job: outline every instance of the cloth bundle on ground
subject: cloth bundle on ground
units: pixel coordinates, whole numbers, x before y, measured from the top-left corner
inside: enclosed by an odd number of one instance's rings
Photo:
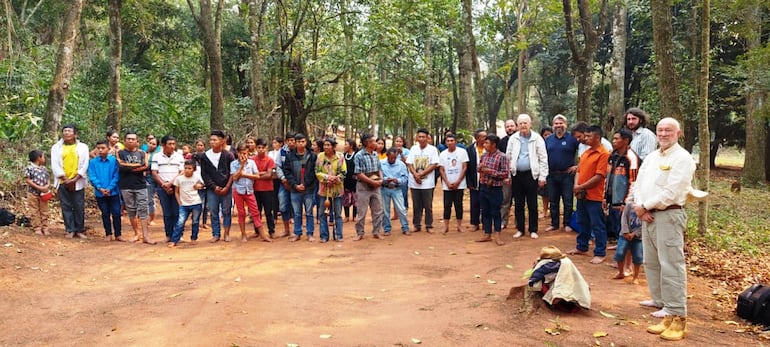
[[[571,302],[576,304],[585,309],[590,309],[591,299],[590,291],[588,285],[572,261],[568,258],[555,246],[548,246],[542,248],[540,256],[536,262],[533,273],[530,278],[529,285],[536,291],[540,291],[545,288],[543,300],[549,304],[554,305],[560,301]]]

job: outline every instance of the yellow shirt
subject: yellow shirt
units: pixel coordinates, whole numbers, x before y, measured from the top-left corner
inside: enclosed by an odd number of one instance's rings
[[[63,168],[66,178],[69,179],[74,177],[77,175],[79,159],[76,149],[77,143],[71,144],[62,144],[62,160]]]

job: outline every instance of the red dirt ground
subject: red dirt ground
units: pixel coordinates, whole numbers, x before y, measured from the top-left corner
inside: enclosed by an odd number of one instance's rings
[[[396,233],[385,240],[372,239],[368,220],[366,239],[353,243],[353,222],[344,224],[345,242],[311,243],[305,241],[290,243],[284,237],[271,244],[255,241],[208,244],[208,230],[203,230],[199,245],[181,244],[181,248],[104,241],[96,212],[89,214],[89,240],[64,239],[62,228],[55,228],[53,236],[37,237],[28,230],[10,227],[0,229],[0,273],[1,346],[164,346],[171,345],[194,346],[402,346],[415,345],[417,338],[425,346],[585,346],[652,346],[662,342],[657,336],[646,333],[645,327],[656,322],[638,302],[648,297],[646,283],[635,285],[608,279],[617,271],[606,265],[589,265],[589,257],[571,257],[591,286],[593,301],[591,310],[573,314],[542,309],[532,314],[519,313],[519,304],[505,300],[511,287],[526,283],[520,278],[545,245],[555,245],[564,251],[574,247],[575,235],[567,232],[541,232],[539,240],[524,238],[513,242],[511,228],[504,230],[505,246],[473,242],[481,232],[472,232],[428,235],[425,231],[408,237]],[[712,283],[697,277],[689,276],[689,337],[679,345],[700,346],[744,346],[761,344],[754,335],[735,332],[738,327],[724,322],[730,320],[741,322],[732,311],[719,311],[712,294]],[[556,317],[570,329],[555,337],[545,333]],[[441,193],[437,191],[434,205],[435,227],[441,229]],[[156,240],[163,238],[161,217],[151,232]],[[593,332],[607,332],[607,337],[593,338]],[[129,223],[124,219],[124,233],[131,234]],[[600,311],[612,314],[618,318],[606,318]],[[545,229],[545,219],[541,219],[540,231]]]

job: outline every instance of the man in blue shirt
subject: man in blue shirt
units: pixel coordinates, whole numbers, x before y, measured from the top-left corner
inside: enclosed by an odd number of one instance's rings
[[[119,173],[117,160],[114,155],[109,154],[110,150],[107,140],[102,140],[97,142],[96,149],[98,155],[89,161],[88,170],[88,178],[93,187],[98,206],[100,210],[104,229],[106,241],[116,240],[123,242],[127,241],[122,238],[121,209],[120,192],[118,188]]]
[[[565,116],[558,114],[553,119],[552,126],[554,133],[545,140],[546,149],[548,157],[549,174],[547,178],[547,184],[550,203],[551,224],[545,231],[550,231],[559,229],[559,222],[560,198],[563,202],[564,206],[563,224],[566,231],[571,231],[569,224],[573,211],[573,196],[574,176],[578,166],[575,163],[576,155],[579,145],[579,141],[567,131],[567,120]]]
[[[397,147],[390,147],[387,152],[387,159],[381,161],[381,168],[383,175],[383,183],[381,191],[385,215],[383,223],[384,235],[389,236],[391,231],[390,212],[390,202],[392,200],[401,224],[402,233],[405,235],[410,235],[404,202],[401,188],[408,183],[408,171],[406,165],[399,158]]]

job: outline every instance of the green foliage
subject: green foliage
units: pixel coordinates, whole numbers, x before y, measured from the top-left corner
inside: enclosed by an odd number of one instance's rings
[[[688,223],[687,232],[689,240],[701,240],[708,246],[715,249],[722,249],[737,253],[752,255],[764,254],[770,245],[770,226],[767,222],[767,202],[770,198],[770,193],[767,186],[755,188],[746,187],[739,193],[733,193],[730,189],[733,181],[723,178],[718,178],[711,181],[710,190],[709,223],[706,235],[698,235],[697,230],[697,204],[688,204]]]

